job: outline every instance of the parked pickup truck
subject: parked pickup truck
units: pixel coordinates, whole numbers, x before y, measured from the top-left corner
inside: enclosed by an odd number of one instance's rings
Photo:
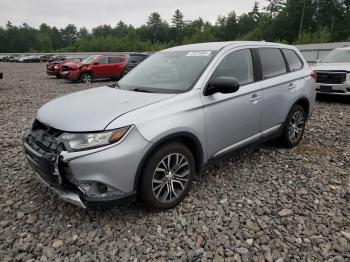
[[[342,48],[335,49],[328,54],[324,59],[319,61],[316,65],[312,67],[316,74],[316,89],[317,93],[346,96],[350,96],[350,47],[344,47]]]

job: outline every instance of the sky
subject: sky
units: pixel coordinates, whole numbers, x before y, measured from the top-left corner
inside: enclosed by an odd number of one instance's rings
[[[128,24],[139,26],[145,23],[150,13],[155,11],[160,13],[161,17],[169,22],[176,9],[180,9],[183,13],[186,20],[192,20],[200,17],[214,23],[219,15],[223,16],[234,10],[238,15],[252,11],[255,0],[155,0],[150,1],[144,0],[0,0],[0,26],[6,25],[7,21],[11,21],[15,25],[20,25],[25,22],[31,26],[38,27],[41,23],[45,23],[51,26],[64,27],[68,24],[74,24],[80,27],[84,26],[89,29],[99,25],[106,24],[114,26],[121,20]],[[266,4],[266,0],[258,0],[262,8]]]

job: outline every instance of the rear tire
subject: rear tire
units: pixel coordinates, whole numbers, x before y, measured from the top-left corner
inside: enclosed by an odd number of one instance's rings
[[[140,185],[140,200],[147,206],[152,209],[161,210],[171,209],[180,203],[189,191],[195,174],[195,163],[194,158],[190,150],[182,144],[178,143],[171,143],[163,146],[154,152],[148,160],[143,170]]]
[[[87,84],[87,83],[91,83],[92,81],[92,75],[89,73],[83,73],[80,77],[80,82]]]
[[[297,104],[291,109],[286,120],[281,138],[281,142],[285,147],[290,148],[297,146],[300,142],[303,136],[305,128],[306,120],[306,115],[305,111],[302,106]]]

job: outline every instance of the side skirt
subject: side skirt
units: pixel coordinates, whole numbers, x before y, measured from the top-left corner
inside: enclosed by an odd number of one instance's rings
[[[212,157],[202,166],[201,170],[205,169],[207,166],[212,165],[232,155],[242,151],[249,148],[253,148],[259,146],[264,143],[268,141],[272,140],[281,136],[283,132],[283,124],[279,125],[264,131],[252,137],[235,144],[227,148],[222,150],[217,153]],[[244,142],[247,141],[246,143]]]

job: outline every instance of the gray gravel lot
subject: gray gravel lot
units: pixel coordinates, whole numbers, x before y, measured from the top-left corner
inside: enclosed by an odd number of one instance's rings
[[[53,98],[95,86],[100,86],[109,82],[100,82],[89,85],[67,83],[63,80],[46,77],[44,64],[20,64],[0,63],[0,71],[4,71],[4,79],[0,81],[0,239],[0,261],[16,260],[65,261],[149,261],[163,261],[167,260],[188,261],[350,261],[350,99],[321,99],[318,103],[301,145],[291,150],[286,150],[273,143],[266,144],[254,150],[245,151],[226,158],[205,170],[194,184],[189,196],[175,209],[159,213],[149,211],[136,204],[121,207],[82,209],[65,203],[38,182],[25,160],[21,145],[21,138],[29,129],[39,107]]]

